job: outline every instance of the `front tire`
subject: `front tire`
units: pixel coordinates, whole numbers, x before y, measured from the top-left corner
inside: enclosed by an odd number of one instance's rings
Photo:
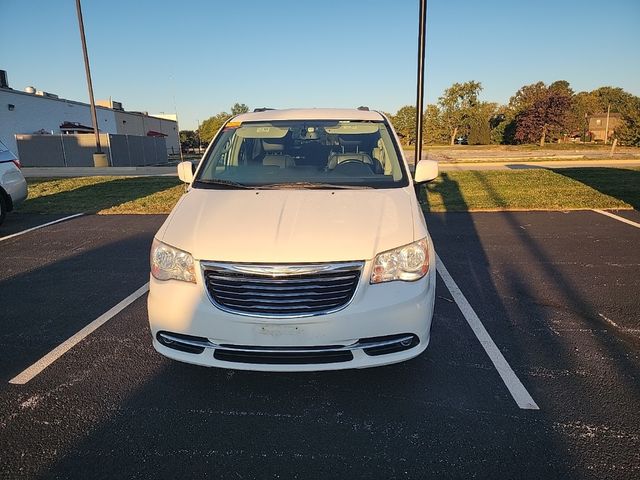
[[[6,216],[7,210],[8,210],[8,206],[5,198],[3,194],[4,193],[0,191],[0,225],[2,224]]]

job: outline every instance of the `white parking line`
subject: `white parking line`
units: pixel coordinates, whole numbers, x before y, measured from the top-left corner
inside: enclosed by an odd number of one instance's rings
[[[600,214],[610,217],[624,223],[628,224],[637,228],[640,228],[640,223],[635,222],[614,214],[603,210],[595,209],[593,211]]]
[[[0,237],[0,241],[2,241],[10,239],[48,226],[59,223],[84,215],[83,213],[76,214],[61,218],[47,223],[30,228],[13,234],[2,237]]]
[[[149,282],[141,287],[116,305],[103,314],[72,336],[22,372],[10,380],[9,383],[14,384],[25,384],[28,382],[86,337],[147,292],[149,288]]]
[[[492,339],[477,315],[442,262],[439,256],[436,255],[437,263],[437,270],[450,292],[463,315],[498,372],[508,390],[520,409],[526,409],[539,410],[538,406],[512,369]]]

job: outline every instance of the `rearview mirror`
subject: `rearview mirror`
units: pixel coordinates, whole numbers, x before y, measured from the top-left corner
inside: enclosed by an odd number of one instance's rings
[[[194,166],[192,162],[188,161],[182,161],[177,166],[178,176],[180,180],[186,183],[190,183],[193,181],[194,171]]]
[[[438,162],[433,160],[420,160],[416,166],[415,170],[414,181],[416,184],[425,183],[435,179],[438,175]]]

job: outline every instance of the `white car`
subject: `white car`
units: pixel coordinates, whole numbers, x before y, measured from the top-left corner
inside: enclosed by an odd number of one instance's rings
[[[209,146],[195,173],[189,161],[178,164],[179,177],[190,186],[155,236],[151,252],[151,271],[148,313],[154,348],[166,357],[194,364],[244,370],[304,371],[370,367],[404,361],[422,353],[429,343],[436,284],[435,253],[413,185],[437,177],[437,162],[421,160],[412,179],[394,130],[383,114],[362,108],[354,109],[261,110],[236,116],[224,125]]]
[[[25,200],[27,196],[27,183],[21,171],[21,165],[17,157],[0,141],[0,224],[2,224],[8,212],[12,211],[15,207]]]

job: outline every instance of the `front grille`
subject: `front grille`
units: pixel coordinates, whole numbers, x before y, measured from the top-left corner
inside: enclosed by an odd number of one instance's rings
[[[362,267],[361,261],[345,264],[293,265],[261,265],[205,264],[204,275],[208,291],[215,304],[229,311],[251,315],[272,317],[315,315],[335,311],[347,305],[353,296],[357,287]]]
[[[280,352],[276,351],[270,352],[252,352],[217,349],[214,352],[214,358],[218,360],[241,363],[266,364],[320,364],[346,362],[353,360],[353,355],[351,351],[337,352]]]

